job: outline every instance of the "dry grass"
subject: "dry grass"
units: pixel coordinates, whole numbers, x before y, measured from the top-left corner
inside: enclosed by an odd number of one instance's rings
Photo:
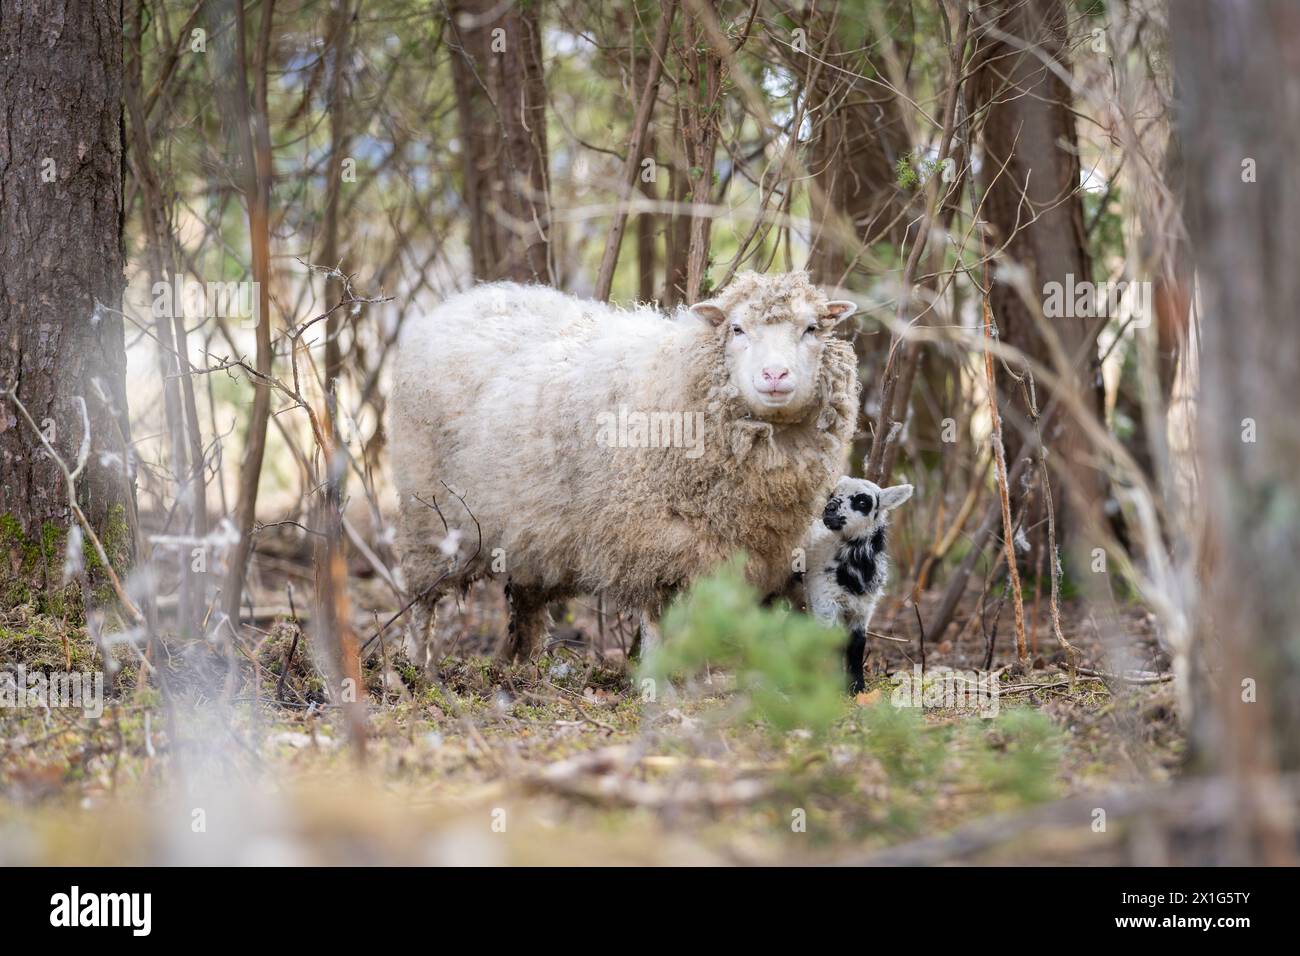
[[[575,605],[561,642],[535,663],[507,668],[477,653],[448,659],[439,683],[419,681],[395,644],[368,660],[369,744],[366,766],[354,765],[339,710],[327,700],[303,633],[277,697],[296,626],[289,620],[270,623],[239,666],[231,701],[220,699],[228,663],[203,642],[173,643],[154,659],[165,670],[178,705],[168,711],[156,686],[129,666],[103,717],[95,722],[66,711],[0,711],[0,857],[6,863],[278,862],[688,863],[828,862],[865,856],[956,828],[996,811],[1018,812],[1034,801],[1169,779],[1184,746],[1172,716],[1172,684],[1109,687],[1099,679],[1070,680],[1047,660],[1027,678],[1006,679],[999,720],[987,721],[969,711],[930,709],[896,724],[887,678],[877,678],[874,694],[845,702],[843,715],[821,739],[798,731],[776,737],[762,726],[737,722],[735,694],[725,673],[680,688],[672,702],[644,703],[625,672],[615,623],[607,622],[605,647],[593,647],[597,625],[587,605]],[[5,622],[4,664],[57,669],[66,635],[77,666],[95,666],[96,653],[82,630],[20,615]],[[443,616],[442,627],[459,635],[460,651],[477,652],[501,621],[495,598],[477,593]],[[965,667],[982,654],[983,639],[971,633],[928,652],[928,663]],[[914,647],[883,643],[882,666],[907,666]],[[359,619],[372,598],[363,582],[358,588]],[[1135,651],[1154,653],[1148,637],[1136,636]],[[1045,719],[1030,726],[1016,716],[1029,712]],[[201,811],[205,832],[194,832],[196,811]]]

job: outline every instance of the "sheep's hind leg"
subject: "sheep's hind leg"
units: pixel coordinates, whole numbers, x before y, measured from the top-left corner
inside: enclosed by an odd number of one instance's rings
[[[431,673],[436,665],[439,656],[435,633],[436,623],[436,609],[439,595],[419,597],[410,607],[404,649],[409,660],[424,673]]]
[[[509,615],[507,639],[501,656],[505,659],[514,661],[527,660],[534,656],[542,646],[547,632],[547,605],[556,598],[555,593],[545,588],[524,586],[511,582],[506,585],[505,591],[509,607]]]

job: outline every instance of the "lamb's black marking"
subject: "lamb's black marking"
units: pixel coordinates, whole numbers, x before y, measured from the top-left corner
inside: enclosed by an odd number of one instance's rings
[[[846,648],[846,667],[850,694],[856,695],[865,689],[865,681],[864,674],[867,643],[865,630],[861,627],[852,627],[849,643]]]
[[[837,583],[848,593],[859,596],[874,590],[883,583],[877,579],[880,569],[878,558],[885,550],[885,529],[881,526],[868,538],[857,538],[843,544],[836,552],[834,572]]]
[[[852,495],[850,499],[850,504],[852,508],[862,514],[867,515],[871,513],[875,506],[875,501],[872,495],[865,493]]]
[[[824,510],[822,520],[825,526],[832,531],[838,531],[843,528],[848,519],[839,514],[839,508],[840,500],[836,497],[832,497],[828,502]]]

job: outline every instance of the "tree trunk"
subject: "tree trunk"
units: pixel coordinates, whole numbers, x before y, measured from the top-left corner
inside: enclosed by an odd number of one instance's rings
[[[674,151],[670,168],[669,193],[673,206],[672,214],[665,217],[665,244],[666,248],[664,286],[661,298],[665,306],[672,307],[686,302],[685,293],[687,281],[687,263],[690,246],[690,230],[691,218],[685,207],[690,197],[689,173],[684,154],[678,147]],[[673,143],[680,143],[684,137],[680,110],[676,110],[673,131]]]
[[[0,388],[12,388],[63,459],[74,468],[85,434],[81,402],[89,419],[89,454],[77,487],[79,503],[115,565],[128,563],[133,547],[126,517],[134,511],[134,476],[129,461],[123,321],[120,314],[123,279],[122,20],[119,0],[87,0],[74,4],[40,1],[7,6],[0,20],[0,320]],[[0,606],[31,602],[39,609],[57,611],[63,607],[63,540],[70,523],[65,479],[12,402],[4,398],[0,426]]]
[[[1082,282],[1092,280],[1080,193],[1080,172],[1071,91],[1057,69],[1068,75],[1068,9],[1063,0],[1003,0],[994,6],[993,26],[1012,39],[985,40],[976,54],[979,65],[972,97],[974,108],[987,107],[982,133],[984,152],[980,178],[986,194],[984,212],[1003,257],[1027,271],[1026,286],[1032,297],[1042,303],[1048,283]],[[1010,283],[994,282],[990,299],[1001,339],[1037,362],[1054,369],[1049,335],[1054,335],[1072,368],[1065,370],[1071,389],[1078,389],[1085,404],[1101,416],[1103,394],[1095,339],[1105,319],[1063,316],[1043,320]],[[1064,493],[1056,496],[1063,541],[1084,527],[1085,511],[1099,522],[1106,485],[1100,473],[1086,463],[1092,452],[1073,414],[1059,414],[1044,439],[1057,469],[1054,478]],[[1018,386],[1009,382],[1002,409],[1007,420],[1006,449],[1008,462],[1014,462],[1033,441],[1029,411]],[[1022,557],[1029,568],[1036,566],[1039,549],[1046,547],[1045,523],[1038,504],[1032,505],[1024,520],[1033,549]],[[1051,397],[1051,388],[1038,381],[1035,405],[1040,413]]]
[[[335,0],[330,19],[331,64],[329,102],[330,150],[326,175],[327,181],[322,229],[322,266],[333,269],[340,265],[340,217],[339,210],[342,187],[342,166],[349,144],[344,101],[346,94],[346,64],[349,56],[350,24],[352,13],[349,0]],[[327,399],[331,404],[331,413],[337,420],[337,389],[342,367],[342,350],[341,345],[342,323],[349,318],[342,309],[329,314],[326,319],[325,378]],[[323,312],[330,309],[342,298],[342,280],[330,274],[324,283]]]
[[[236,525],[240,535],[230,560],[223,592],[224,613],[232,632],[228,652],[232,661],[248,562],[253,548],[253,537],[271,403],[270,377],[273,365],[270,299],[270,208],[273,161],[268,103],[270,50],[275,0],[263,0],[252,67],[255,93],[250,101],[247,84],[249,62],[244,1],[234,3],[234,38],[225,64],[228,96],[242,168],[242,189],[246,204],[251,256],[251,271],[257,291],[256,370],[253,400],[240,470]]]
[[[653,211],[637,215],[636,232],[636,240],[638,271],[638,300],[642,302],[652,302],[656,297],[655,279],[656,275],[657,241],[657,234],[659,230],[659,218]],[[658,199],[655,183],[642,180],[638,173],[638,188],[645,198],[653,202]],[[655,141],[652,133],[647,136],[646,153],[653,157]]]
[[[826,63],[809,90],[813,128],[809,160],[814,182],[810,195],[814,231],[808,269],[816,283],[843,286],[854,272],[866,276],[866,263],[853,261],[854,248],[846,243],[846,237],[833,227],[836,214],[846,218],[858,238],[867,245],[884,240],[896,245],[903,241],[908,223],[906,191],[898,185],[897,163],[912,152],[897,96],[882,83],[867,85],[852,80],[858,74],[881,80],[864,50],[875,51],[880,41],[871,30],[860,36],[849,36],[842,44],[837,33],[850,29],[834,10],[823,5],[810,8],[802,21],[812,51]],[[787,55],[789,66],[802,72],[807,69],[807,54],[793,53]]]
[[[549,185],[546,128],[546,97],[538,4],[518,5],[490,0],[455,0],[450,5],[453,42],[457,47],[452,63],[461,138],[463,201],[469,225],[472,266],[475,277],[484,280],[508,279],[548,283],[555,281],[550,259]]]
[[[1295,413],[1295,386],[1300,377],[1300,339],[1294,332],[1300,304],[1300,186],[1293,168],[1300,142],[1300,92],[1286,79],[1300,71],[1300,9],[1286,2],[1236,3],[1188,0],[1171,23],[1181,100],[1178,120],[1185,153],[1189,215],[1203,319],[1198,423],[1202,501],[1195,513],[1206,525],[1202,602],[1196,630],[1197,648],[1218,665],[1211,681],[1200,682],[1193,739],[1202,764],[1225,775],[1235,785],[1238,799],[1228,862],[1281,861],[1290,844],[1271,782],[1275,770],[1300,771],[1300,637],[1300,595],[1294,572],[1300,564],[1300,420]]]
[[[638,288],[638,301],[651,303],[656,297],[656,281],[657,238],[661,225],[659,217],[653,211],[638,214],[636,224],[636,236]],[[642,167],[637,166],[637,188],[646,199],[652,202],[659,200],[656,181],[646,181]],[[645,78],[650,75],[650,54],[637,58],[633,90],[643,90]],[[653,113],[646,133],[642,150],[645,157],[656,157],[656,130]]]
[[[917,166],[901,101],[878,68],[889,58],[881,51],[891,43],[898,63],[911,62],[910,38],[915,30],[910,4],[885,3],[863,33],[857,21],[832,5],[810,6],[804,21],[810,41],[826,68],[814,73],[808,89],[814,122],[809,155],[813,180],[809,195],[814,227],[808,267],[818,284],[836,286],[864,280],[871,267],[862,252],[884,240],[906,254],[919,237],[921,211],[926,200],[926,186],[900,184],[900,162],[908,168]],[[871,388],[864,407],[873,418],[906,423],[911,448],[939,452],[941,420],[953,413],[950,403],[956,380],[956,364],[952,357],[917,343],[900,348],[899,386],[892,393],[888,415],[880,416],[881,388]],[[885,327],[877,327],[853,337],[864,381],[884,383],[892,338]],[[875,470],[885,482],[892,471],[900,443],[889,442]],[[855,443],[851,461],[868,465],[874,434],[863,433]],[[950,200],[940,214],[940,225],[947,226],[956,210]],[[955,42],[958,67],[966,45],[964,28]],[[941,250],[926,255],[937,275]],[[878,82],[863,86],[849,77],[870,77]],[[954,156],[956,168],[964,168],[965,155]],[[957,181],[951,195],[960,196],[962,179]],[[963,75],[959,68],[948,79]],[[961,151],[955,141],[949,151]]]
[[[695,0],[684,5],[680,45],[676,46],[677,62],[674,132],[670,193],[674,206],[668,225],[665,271],[664,305],[691,304],[712,294],[710,243],[712,216],[707,212],[697,213],[696,208],[713,203],[715,155],[720,129],[720,104],[727,65],[710,44],[709,24],[717,20],[716,0]]]

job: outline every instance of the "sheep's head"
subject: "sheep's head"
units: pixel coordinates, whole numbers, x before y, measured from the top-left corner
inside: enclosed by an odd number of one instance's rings
[[[871,481],[845,476],[840,478],[826,505],[821,519],[826,528],[846,540],[855,540],[869,536],[888,523],[888,513],[906,502],[914,492],[911,484],[902,484],[882,489]]]
[[[717,296],[692,306],[692,311],[714,325],[723,343],[727,374],[753,416],[770,421],[794,421],[802,418],[817,398],[818,379],[827,340],[837,322],[853,313],[856,304],[843,300],[831,300],[801,272],[766,276],[746,271]]]

